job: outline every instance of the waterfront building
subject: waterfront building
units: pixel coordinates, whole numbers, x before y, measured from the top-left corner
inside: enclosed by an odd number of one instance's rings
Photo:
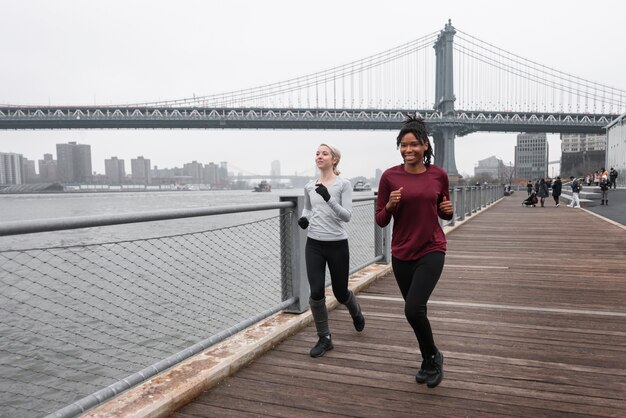
[[[30,184],[36,183],[40,180],[36,172],[35,163],[35,162],[36,161],[25,158],[23,160],[25,179],[25,183]]]
[[[183,175],[190,177],[190,184],[200,184],[204,183],[203,175],[203,171],[204,165],[196,161],[192,161],[191,163],[185,163],[183,166]]]
[[[25,171],[23,162],[24,158],[22,154],[0,152],[0,185],[16,185],[25,184]]]
[[[493,156],[484,159],[479,161],[476,167],[474,167],[474,176],[477,180],[481,181],[488,181],[492,180],[501,179],[503,174],[503,161]]]
[[[183,168],[177,167],[160,169],[155,165],[152,170],[151,174],[153,179],[151,180],[153,185],[166,185],[180,187],[192,183],[192,178],[183,174]]]
[[[229,175],[228,170],[228,164],[226,161],[222,161],[221,163],[220,161],[220,165],[219,172],[218,170],[219,176],[218,181],[223,184],[227,184]]]
[[[146,159],[142,156],[139,156],[135,159],[131,159],[131,176],[133,184],[137,184],[150,185],[152,177],[150,167],[150,159]]]
[[[126,177],[125,168],[125,164],[124,160],[119,160],[115,155],[109,159],[105,159],[105,174],[107,182],[111,185],[120,185],[124,182]]]
[[[626,185],[626,113],[623,113],[606,127],[607,131],[606,154],[606,158],[604,166],[608,171],[611,167],[618,171],[617,184],[622,186]]]
[[[63,183],[90,183],[92,179],[92,172],[91,149],[90,145],[84,144],[78,144],[75,142],[69,142],[66,144],[56,144],[57,154],[57,173],[59,181]]]
[[[213,186],[217,185],[219,176],[219,166],[212,161],[204,166],[203,173],[203,177],[204,183]]]
[[[57,161],[53,159],[53,154],[44,154],[43,159],[38,160],[39,173],[39,177],[41,182],[58,182],[57,171]]]
[[[607,140],[605,134],[561,134],[561,149],[562,153],[561,160],[561,172],[565,175],[585,176],[594,172],[605,166],[606,150]]]
[[[519,179],[533,179],[546,178],[548,175],[548,165],[549,147],[546,133],[522,133],[517,135],[517,144],[515,147],[515,166],[516,172],[515,177]]]

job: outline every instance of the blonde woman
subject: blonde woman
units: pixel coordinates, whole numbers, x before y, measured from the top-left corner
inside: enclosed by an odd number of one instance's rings
[[[298,223],[303,230],[308,228],[305,252],[306,267],[311,293],[309,301],[319,339],[317,343],[310,351],[311,357],[320,357],[333,348],[329,327],[325,296],[325,273],[327,264],[330,272],[333,293],[338,301],[346,306],[352,318],[355,329],[360,332],[364,329],[365,322],[359,305],[353,292],[348,289],[349,263],[348,235],[344,225],[351,220],[352,210],[352,187],[350,181],[339,176],[340,172],[336,169],[342,156],[338,149],[326,144],[321,144],[316,151],[315,161],[320,173],[319,178],[308,183],[304,189],[304,210]]]

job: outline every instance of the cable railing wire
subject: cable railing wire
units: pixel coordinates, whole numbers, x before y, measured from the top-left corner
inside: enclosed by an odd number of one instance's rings
[[[258,320],[260,315],[268,315],[294,303],[290,287],[281,286],[281,274],[290,270],[290,255],[281,253],[283,225],[293,222],[293,212],[285,213],[235,225],[161,236],[75,245],[1,250],[0,255],[0,388],[0,409],[15,418],[39,416],[56,411],[66,411],[59,416],[74,416],[78,411],[117,393],[163,370],[208,343],[232,334]],[[352,272],[376,261],[374,234],[374,199],[355,199],[352,220],[347,225],[350,238]],[[110,220],[90,219],[96,224],[112,225]],[[39,223],[35,229],[54,230],[52,226]],[[58,230],[67,229],[64,222],[52,222]],[[5,233],[14,233],[18,228],[4,228]],[[278,203],[273,208],[286,207],[286,203]],[[171,214],[162,212],[160,216],[169,219]],[[224,207],[223,213],[233,213],[229,207]]]

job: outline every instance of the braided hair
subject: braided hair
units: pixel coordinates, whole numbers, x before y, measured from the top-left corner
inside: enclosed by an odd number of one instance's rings
[[[402,138],[408,133],[412,133],[417,139],[417,140],[423,144],[428,144],[428,147],[424,153],[424,163],[427,167],[431,164],[431,160],[434,155],[432,149],[428,134],[428,130],[423,119],[414,115],[408,114],[398,135],[396,141],[397,147],[399,148]]]

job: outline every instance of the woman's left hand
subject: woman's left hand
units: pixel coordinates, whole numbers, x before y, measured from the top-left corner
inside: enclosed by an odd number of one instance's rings
[[[442,201],[439,205],[439,210],[443,213],[447,215],[452,215],[453,213],[453,209],[452,202],[451,202],[444,196]]]

